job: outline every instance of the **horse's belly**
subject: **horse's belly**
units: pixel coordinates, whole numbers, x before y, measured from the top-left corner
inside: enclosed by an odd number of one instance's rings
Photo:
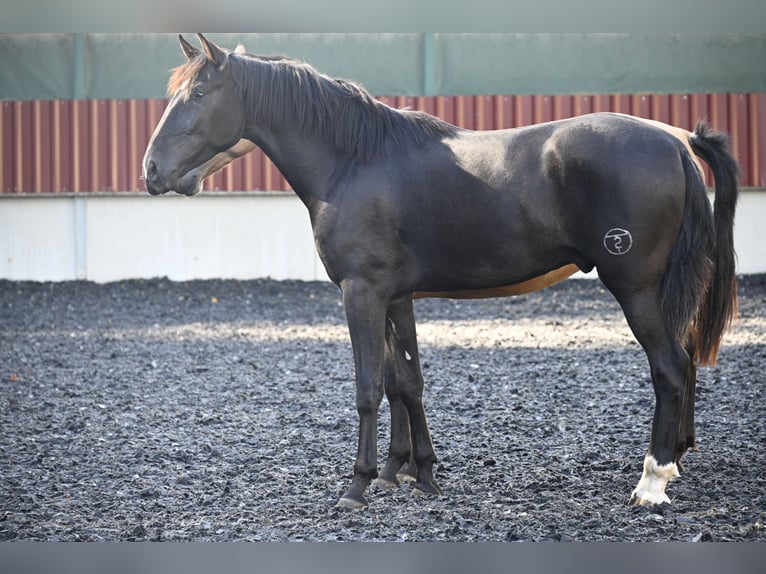
[[[453,291],[432,291],[415,292],[414,298],[438,298],[473,299],[503,297],[519,295],[539,290],[561,281],[579,270],[577,265],[569,264],[534,278],[518,283],[496,287],[480,289]]]

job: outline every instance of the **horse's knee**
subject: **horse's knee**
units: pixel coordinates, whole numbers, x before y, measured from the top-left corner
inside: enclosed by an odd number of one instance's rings
[[[356,407],[358,413],[361,417],[373,415],[377,415],[381,399],[367,394],[361,396],[357,394]]]
[[[376,413],[382,400],[383,394],[383,384],[370,383],[372,384],[360,385],[357,386],[356,401],[357,410],[360,415]]]

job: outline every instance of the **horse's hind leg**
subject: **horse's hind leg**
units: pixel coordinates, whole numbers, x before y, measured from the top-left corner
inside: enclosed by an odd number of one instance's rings
[[[693,427],[693,417],[689,419],[689,410],[693,410],[693,402],[689,404],[689,376],[693,374],[690,356],[678,340],[670,334],[667,324],[661,311],[656,289],[649,289],[641,291],[630,291],[626,294],[613,291],[621,304],[628,322],[634,334],[646,352],[649,361],[656,400],[649,448],[644,460],[642,476],[630,499],[631,504],[648,505],[670,502],[665,490],[667,483],[679,475],[679,463],[688,443],[689,424]]]
[[[385,391],[390,404],[392,424],[390,449],[386,463],[378,478],[377,484],[389,486],[398,484],[400,480],[416,480],[415,488],[421,491],[434,494],[442,494],[433,477],[433,465],[436,461],[422,400],[424,384],[420,365],[412,300],[408,299],[394,302],[389,306],[386,329],[386,348]]]
[[[683,408],[681,428],[683,442],[680,447],[682,450],[682,454],[687,450],[697,450],[695,423],[695,413],[696,391],[697,374],[696,363],[696,350],[690,336],[684,348],[689,358],[689,365],[685,383],[685,389],[683,399]],[[679,469],[683,470],[682,464],[678,461]]]
[[[402,468],[412,460],[411,432],[408,412],[400,393],[397,381],[401,376],[396,372],[401,368],[397,363],[396,357],[397,353],[396,339],[392,322],[388,318],[386,329],[386,347],[384,369],[384,387],[386,396],[390,406],[391,418],[391,434],[389,450],[385,465],[374,482],[377,487],[392,488],[400,484]],[[416,480],[413,475],[412,480]]]

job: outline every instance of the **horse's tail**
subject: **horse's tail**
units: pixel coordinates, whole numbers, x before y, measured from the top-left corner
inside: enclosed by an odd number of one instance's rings
[[[739,168],[729,149],[729,140],[725,134],[714,132],[707,124],[699,122],[690,136],[689,142],[693,151],[711,166],[715,181],[714,211],[712,217],[702,176],[688,153],[681,152],[686,176],[686,200],[679,236],[672,251],[662,287],[662,308],[669,320],[672,331],[685,342],[689,339],[699,364],[715,365],[722,338],[737,311],[737,283],[735,267],[736,259],[733,242],[733,227],[738,191]]]

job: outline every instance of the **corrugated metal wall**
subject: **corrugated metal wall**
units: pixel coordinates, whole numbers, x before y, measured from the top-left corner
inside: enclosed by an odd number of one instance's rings
[[[17,102],[3,101],[0,117],[0,170],[0,193],[40,193],[110,191],[121,192],[142,191],[141,160],[150,136],[167,102],[161,99],[145,100],[73,100]],[[742,169],[742,186],[766,187],[766,93],[731,93],[723,94],[528,96],[474,96],[380,97],[388,105],[424,110],[459,126],[472,129],[496,129],[520,126],[598,111],[615,111],[658,120],[691,130],[698,118],[708,117],[714,128],[731,134],[733,148]],[[238,191],[290,189],[279,172],[261,151],[257,150],[244,158],[237,160],[206,182],[206,189]]]

